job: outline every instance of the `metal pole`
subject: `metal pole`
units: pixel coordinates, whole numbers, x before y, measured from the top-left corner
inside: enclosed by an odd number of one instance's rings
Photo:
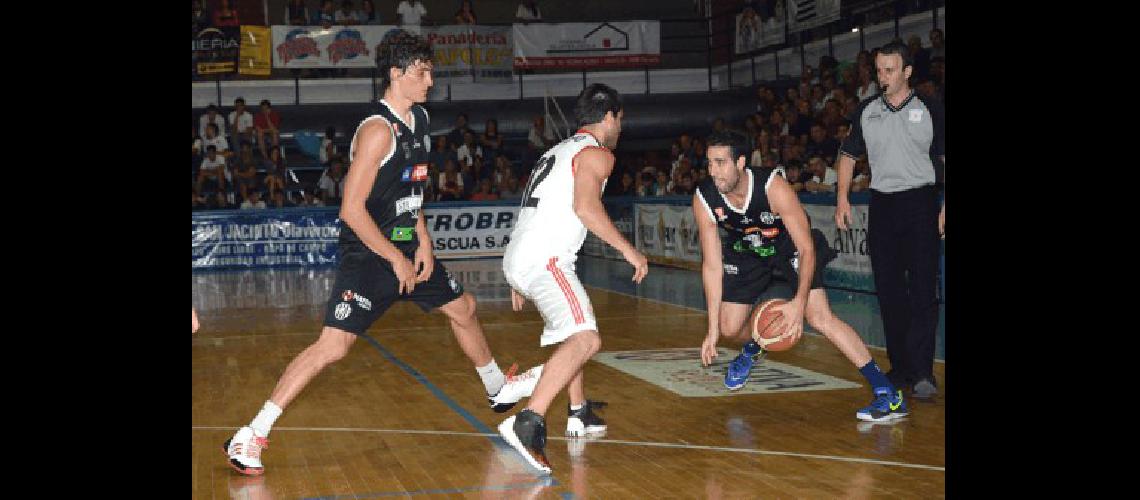
[[[896,1],[894,4],[894,37],[897,38],[899,37],[900,27],[900,11],[901,1]]]
[[[268,0],[263,0],[263,5],[264,23],[265,27],[270,25],[269,19],[268,8]]]
[[[932,11],[932,29],[936,29],[937,27],[938,15],[937,10],[938,12],[938,2],[933,2]]]
[[[586,70],[584,69],[583,68],[582,73],[583,90],[585,90],[587,83]]]
[[[712,93],[712,63],[711,40],[712,34],[711,17],[706,13],[705,24],[707,28],[706,37],[706,58],[708,82],[708,92]]]
[[[222,94],[220,82],[220,74],[215,73],[215,77],[217,96],[217,104],[220,108],[222,105]]]
[[[864,51],[865,49],[865,42],[864,35],[865,27],[860,25],[859,30],[859,41],[860,51]]]
[[[523,85],[523,75],[521,71],[517,73],[519,82],[519,99],[521,102],[524,98]]]
[[[779,65],[779,48],[773,52],[774,58],[775,80],[780,80]]]
[[[834,57],[833,44],[833,29],[832,24],[828,24],[828,52],[829,56]]]
[[[801,59],[801,74],[806,65],[806,56],[805,45],[803,39],[803,32],[801,31],[797,36],[799,44],[800,53]]]
[[[752,85],[755,86],[756,82],[756,65],[755,54],[753,54],[750,59],[751,63],[751,77]]]
[[[299,77],[295,76],[294,78],[295,82],[295,105],[299,105]]]
[[[649,70],[648,66],[644,66],[645,84],[645,93],[646,95],[650,95],[650,87]]]
[[[371,78],[372,98],[373,102],[377,101],[377,96],[376,73],[376,69],[377,68],[373,67],[371,73]]]

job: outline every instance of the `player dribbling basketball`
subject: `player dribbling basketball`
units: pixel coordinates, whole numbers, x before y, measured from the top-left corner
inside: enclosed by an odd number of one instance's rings
[[[744,138],[730,131],[713,132],[708,139],[709,176],[698,187],[691,204],[701,239],[702,261],[701,270],[708,312],[708,333],[701,347],[701,363],[707,366],[717,356],[716,345],[719,337],[744,343],[742,351],[729,365],[724,380],[726,388],[736,391],[745,385],[752,367],[763,355],[763,350],[752,338],[751,328],[745,328],[751,308],[771,283],[773,270],[777,269],[796,286],[795,296],[785,304],[772,306],[783,315],[788,334],[797,339],[801,336],[805,316],[811,326],[825,335],[859,370],[871,385],[875,401],[855,414],[860,420],[881,421],[899,418],[907,414],[907,407],[901,391],[894,388],[872,358],[863,342],[852,328],[833,314],[829,307],[821,276],[825,264],[835,257],[821,231],[811,229],[810,222],[795,193],[784,178],[782,169],[746,167],[746,152]],[[717,225],[727,231],[728,239],[721,243]]]

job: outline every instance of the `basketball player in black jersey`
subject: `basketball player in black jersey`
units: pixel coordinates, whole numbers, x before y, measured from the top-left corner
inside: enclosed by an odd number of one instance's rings
[[[786,303],[773,308],[781,313],[787,334],[798,339],[802,332],[805,315],[809,324],[822,333],[860,370],[872,387],[875,401],[855,414],[859,420],[884,421],[906,416],[907,408],[901,391],[893,387],[872,358],[862,340],[852,328],[832,313],[821,280],[822,270],[835,255],[821,231],[811,229],[810,221],[780,168],[746,167],[747,155],[744,138],[732,131],[714,132],[706,141],[710,175],[698,186],[692,205],[700,236],[702,253],[702,276],[708,311],[708,333],[701,347],[701,363],[707,367],[717,355],[716,345],[720,337],[745,344],[741,353],[729,364],[724,384],[732,391],[743,387],[755,362],[764,355],[762,349],[752,338],[747,322],[751,309],[772,281],[772,270],[777,269],[795,285],[795,296]],[[718,226],[726,232],[727,238],[721,242]]]
[[[454,335],[463,351],[475,365],[489,396],[522,384],[532,390],[537,377],[505,377],[493,359],[475,312],[475,299],[459,285],[433,255],[431,240],[420,212],[428,171],[429,140],[427,111],[416,103],[424,102],[432,82],[432,49],[425,39],[401,30],[390,31],[377,48],[377,66],[383,69],[385,91],[375,114],[361,122],[350,146],[350,163],[340,214],[343,225],[339,238],[337,275],[327,307],[321,336],[289,364],[271,395],[249,426],[243,427],[224,445],[231,466],[245,475],[262,475],[261,451],[267,446],[270,427],[283,410],[320,371],[346,355],[350,347],[395,300],[410,300],[426,311],[437,308],[449,317]],[[530,392],[514,388],[514,401],[492,401],[492,408],[503,413]]]

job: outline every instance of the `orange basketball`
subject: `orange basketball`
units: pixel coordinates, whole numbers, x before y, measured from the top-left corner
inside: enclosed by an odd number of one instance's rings
[[[788,301],[781,299],[771,299],[760,304],[754,309],[750,319],[753,339],[764,349],[768,351],[784,351],[794,346],[796,342],[793,338],[785,336],[786,329],[783,324],[783,315],[773,308]]]

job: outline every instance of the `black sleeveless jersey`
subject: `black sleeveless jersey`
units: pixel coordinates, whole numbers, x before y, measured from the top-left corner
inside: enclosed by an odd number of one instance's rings
[[[778,253],[789,255],[796,250],[779,215],[772,213],[766,193],[766,186],[777,173],[784,177],[783,169],[777,168],[746,167],[741,182],[750,182],[743,207],[733,207],[717,189],[711,176],[704,179],[698,186],[697,193],[700,201],[718,226],[727,232],[727,237],[722,237],[723,252],[726,256],[730,253],[752,255],[766,260]]]
[[[420,214],[428,173],[430,141],[428,135],[428,114],[420,105],[413,105],[411,109],[413,120],[411,129],[402,117],[397,117],[387,103],[381,100],[376,114],[365,119],[361,124],[378,117],[385,119],[391,127],[386,131],[394,137],[394,146],[391,152],[383,158],[373,186],[365,202],[366,210],[380,230],[397,248],[406,253],[415,251],[417,241],[415,227]],[[340,243],[361,243],[359,237],[346,225],[342,225],[339,239]],[[354,151],[357,138],[355,134],[350,148],[350,162]]]

